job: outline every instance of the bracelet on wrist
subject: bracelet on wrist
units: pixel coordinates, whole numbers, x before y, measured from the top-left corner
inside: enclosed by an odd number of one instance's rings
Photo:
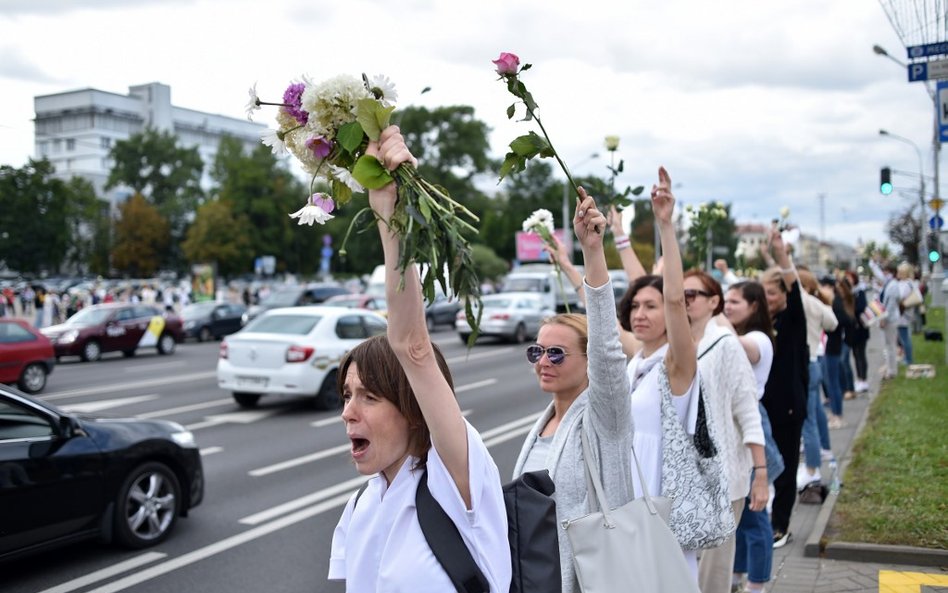
[[[759,470],[761,469],[766,470],[768,466],[764,465],[760,465],[758,466],[753,466],[752,470],[753,469],[755,470]]]
[[[792,265],[788,268],[781,268],[780,271],[783,274],[788,274],[796,272],[796,270],[795,266],[791,264]]]

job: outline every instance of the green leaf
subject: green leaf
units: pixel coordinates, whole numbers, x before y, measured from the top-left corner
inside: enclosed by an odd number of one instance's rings
[[[339,143],[347,152],[352,153],[361,145],[364,136],[364,132],[361,125],[357,121],[345,124],[339,128],[337,135],[337,139]]]
[[[524,64],[521,68],[521,72],[523,71],[530,70],[528,69],[532,68],[532,64],[526,63],[528,64]]]
[[[427,223],[431,223],[431,209],[426,198],[421,196],[418,202],[419,210],[421,214],[424,218]]]
[[[507,109],[507,115],[508,119],[512,119],[515,113],[516,103],[510,105]]]
[[[394,179],[374,156],[368,155],[363,155],[356,163],[352,171],[353,177],[362,185],[369,190],[378,189],[386,185]]]
[[[532,158],[544,150],[551,149],[550,145],[542,137],[531,131],[530,133],[519,137],[515,139],[510,143],[510,147],[513,153],[528,158]]]
[[[356,119],[369,139],[374,141],[378,141],[382,128],[379,123],[379,119],[377,115],[377,111],[382,108],[379,102],[373,99],[360,99],[357,105]]]
[[[638,186],[630,191],[632,192],[631,193],[636,196],[639,196],[644,190],[644,186]]]
[[[352,194],[352,190],[346,185],[338,181],[332,181],[332,197],[338,206],[344,206],[351,200]]]
[[[536,110],[538,106],[533,98],[531,93],[527,92],[525,88],[524,89],[523,98],[524,102],[527,106],[528,112],[532,112]]]
[[[523,171],[526,167],[526,158],[513,153],[507,153],[507,154],[500,170],[500,180],[504,179],[508,174]]]

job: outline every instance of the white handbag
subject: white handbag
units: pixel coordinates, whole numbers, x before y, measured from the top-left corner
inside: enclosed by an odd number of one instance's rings
[[[665,497],[651,497],[633,450],[631,455],[643,489],[644,495],[617,508],[609,510],[603,491],[598,468],[592,467],[593,459],[585,430],[581,430],[584,463],[587,481],[592,486],[589,496],[591,504],[594,497],[599,509],[585,516],[562,522],[571,546],[575,570],[581,591],[585,593],[615,593],[631,591],[646,591],[650,593],[699,593],[698,585],[679,545],[666,522],[671,502]]]

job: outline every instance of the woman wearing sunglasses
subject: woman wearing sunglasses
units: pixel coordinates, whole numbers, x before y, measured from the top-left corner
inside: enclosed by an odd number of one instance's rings
[[[632,499],[629,479],[632,429],[624,355],[619,340],[613,289],[608,273],[602,242],[606,221],[593,200],[580,188],[580,201],[576,207],[573,225],[582,248],[586,274],[584,282],[587,315],[563,314],[547,319],[539,330],[536,343],[527,348],[526,355],[537,377],[541,390],[552,395],[552,401],[528,434],[516,463],[514,477],[529,471],[548,470],[555,484],[562,584],[562,592],[579,591],[568,538],[561,523],[587,514],[587,485],[580,437],[585,432],[597,457],[593,462],[599,469],[606,496],[611,507],[623,505]]]
[[[693,337],[698,344],[698,364],[702,378],[704,403],[713,411],[709,416],[715,426],[716,442],[722,450],[721,458],[728,481],[729,498],[736,522],[740,520],[745,499],[750,492],[750,507],[754,512],[764,509],[769,496],[764,445],[754,372],[738,338],[730,329],[718,324],[716,318],[724,309],[724,299],[720,284],[708,274],[699,270],[690,270],[684,277],[684,294]],[[699,567],[699,585],[702,593],[729,593],[736,540],[732,536],[721,545],[702,551]],[[752,484],[751,469],[757,470]]]
[[[408,266],[402,278],[398,271],[399,239],[385,224],[393,216],[397,198],[395,182],[369,192],[370,205],[377,216],[386,269],[386,292],[389,314],[387,335],[368,339],[348,353],[340,366],[340,389],[345,403],[342,416],[351,445],[351,457],[360,475],[372,476],[364,490],[350,497],[333,535],[329,579],[345,580],[348,592],[401,591],[443,592],[456,590],[427,542],[416,517],[416,492],[421,480],[426,480],[429,492],[454,524],[492,591],[507,591],[510,585],[511,569],[506,513],[498,469],[476,430],[464,419],[454,393],[449,369],[438,348],[432,343],[425,322],[420,280],[415,266]],[[413,160],[396,125],[384,129],[378,143],[370,142],[366,153],[377,157],[390,170]]]
[[[662,409],[663,398],[669,398],[685,431],[694,435],[697,418],[698,388],[696,346],[692,338],[685,301],[681,258],[672,220],[674,203],[670,179],[664,169],[660,169],[660,184],[652,189],[653,212],[659,226],[664,262],[662,276],[649,275],[636,278],[619,303],[619,321],[623,329],[632,332],[643,346],[628,363],[627,372],[631,388],[631,407],[635,430],[633,438],[636,455],[651,494],[674,498],[669,526],[675,531],[674,517],[677,505],[689,504],[686,493],[669,491],[674,487],[663,479],[687,463],[680,453],[665,448],[666,439]],[[685,556],[697,580],[696,551],[686,551]],[[632,471],[636,497],[643,493],[637,473]]]

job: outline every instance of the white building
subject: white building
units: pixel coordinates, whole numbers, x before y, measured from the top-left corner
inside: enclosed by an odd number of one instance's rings
[[[248,150],[260,145],[260,132],[266,127],[246,120],[197,111],[171,105],[171,87],[156,82],[129,87],[128,96],[90,88],[34,97],[35,154],[37,158],[47,157],[54,165],[57,176],[67,179],[77,175],[93,182],[98,195],[108,200],[113,207],[131,193],[127,188],[115,188],[106,194],[104,189],[111,167],[109,153],[114,144],[150,127],[175,134],[179,147],[196,147],[205,164],[201,187],[209,190],[211,183],[208,171],[215,158],[220,140],[226,135],[242,140]]]

